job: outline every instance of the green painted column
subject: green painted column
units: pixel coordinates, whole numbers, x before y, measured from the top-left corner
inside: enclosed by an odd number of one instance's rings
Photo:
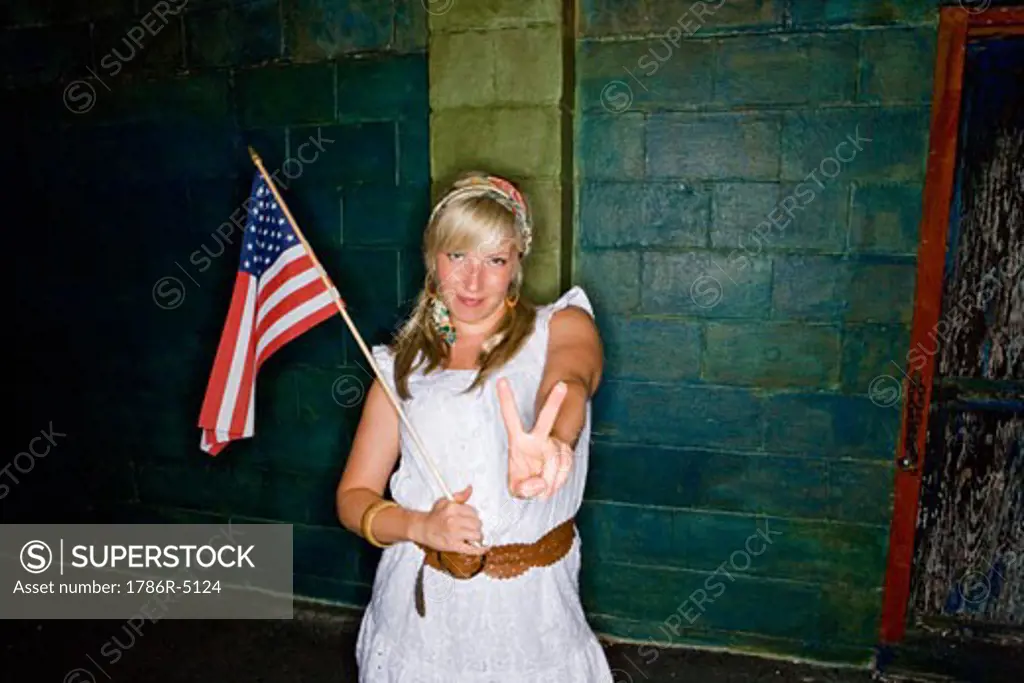
[[[563,9],[561,0],[503,0],[486,3],[452,0],[430,6],[429,26],[430,132],[431,174],[435,195],[461,171],[473,169],[483,170],[506,176],[522,186],[532,204],[536,227],[533,250],[527,260],[525,294],[539,302],[549,301],[559,294],[563,275],[562,230],[571,230],[570,224],[563,224],[564,208],[572,194],[571,182],[563,182],[564,111],[561,104],[563,96]]]

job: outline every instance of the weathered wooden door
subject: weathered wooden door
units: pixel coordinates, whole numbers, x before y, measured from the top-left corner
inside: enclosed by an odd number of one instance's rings
[[[1012,652],[1024,647],[1024,11],[1005,11],[1000,26],[968,27],[962,14],[941,33],[935,105],[945,109],[935,113],[922,244],[914,327],[906,367],[904,419],[898,461],[897,496],[883,629],[883,643],[915,642],[935,673],[955,675],[955,680],[998,680],[999,662],[952,662],[961,655],[941,651],[946,643],[988,658],[993,651]]]
[[[974,622],[1024,626],[1024,37],[974,39],[967,45],[963,105],[940,319],[929,346],[917,345],[908,355],[910,368],[922,354],[936,354],[917,527],[911,609],[918,622],[937,617],[956,617]]]

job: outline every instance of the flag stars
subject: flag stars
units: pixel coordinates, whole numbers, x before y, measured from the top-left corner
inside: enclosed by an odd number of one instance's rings
[[[282,207],[266,185],[257,185],[249,205],[250,215],[243,238],[242,256],[240,262],[243,269],[257,277],[262,277],[270,267],[280,259],[283,252],[293,249],[300,243],[296,236],[288,226],[287,218],[283,213]]]

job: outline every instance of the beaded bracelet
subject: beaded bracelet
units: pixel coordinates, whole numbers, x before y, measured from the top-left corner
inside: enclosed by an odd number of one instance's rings
[[[379,548],[385,548],[392,544],[384,544],[377,540],[371,530],[372,522],[377,513],[384,509],[391,507],[398,507],[398,503],[390,500],[382,499],[371,504],[364,512],[361,522],[361,530],[364,537],[373,545]]]

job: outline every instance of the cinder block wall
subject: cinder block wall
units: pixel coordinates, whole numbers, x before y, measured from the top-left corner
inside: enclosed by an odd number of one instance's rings
[[[285,347],[264,368],[258,382],[256,438],[233,444],[214,459],[200,451],[196,422],[236,274],[241,232],[229,222],[240,217],[255,170],[246,146],[255,147],[339,290],[367,343],[383,341],[422,280],[418,240],[430,199],[429,137],[425,10],[419,0],[340,2],[329,0],[170,0],[166,3],[100,1],[72,3],[8,2],[0,14],[0,45],[6,62],[4,122],[13,145],[4,149],[5,167],[20,169],[9,188],[18,200],[10,225],[27,254],[12,261],[18,277],[19,313],[26,322],[13,332],[22,364],[14,387],[21,395],[12,455],[49,424],[67,436],[31,469],[2,501],[4,518],[32,520],[107,519],[121,521],[281,521],[295,524],[295,593],[363,605],[376,558],[335,520],[333,497],[370,378],[365,361],[339,316]]]
[[[571,137],[571,111],[563,105],[563,2],[559,0],[436,3],[429,15],[429,45],[431,121],[431,167],[437,193],[463,170],[478,169],[500,174],[519,183],[530,199],[535,221],[535,239],[525,269],[524,293],[540,303],[552,300],[561,293],[568,263],[563,257],[563,230],[571,229],[563,214],[571,198],[571,179],[564,176],[563,148]]]
[[[757,0],[650,2],[583,1],[578,26],[578,77],[576,266],[578,279],[595,297],[608,352],[608,376],[597,400],[593,465],[584,526],[590,552],[582,590],[601,630],[639,640],[638,665],[657,656],[651,645],[694,643],[864,661],[876,640],[887,549],[898,411],[870,400],[875,376],[895,374],[905,355],[914,295],[916,241],[925,166],[937,15],[934,2]]]
[[[692,643],[864,661],[877,631],[891,501],[891,463],[899,416],[872,382],[905,356],[911,310],[935,33],[934,3],[914,0],[706,0],[702,3],[582,0],[577,6],[573,159],[563,157],[562,60],[552,49],[564,17],[560,3],[466,3],[429,18],[420,1],[191,0],[181,13],[157,21],[143,0],[96,0],[57,10],[56,3],[10,3],[0,11],[5,97],[20,104],[0,111],[11,141],[0,153],[13,174],[9,220],[22,256],[13,259],[22,324],[10,332],[20,350],[13,454],[48,425],[68,436],[5,494],[0,512],[6,520],[224,521],[270,520],[295,523],[296,593],[358,606],[366,603],[376,555],[336,524],[332,499],[370,375],[339,318],[287,346],[261,373],[255,439],[231,446],[214,460],[199,451],[196,420],[235,273],[238,233],[224,227],[247,195],[253,170],[245,148],[252,144],[286,187],[293,211],[342,292],[367,342],[383,339],[422,281],[418,238],[433,189],[459,169],[480,164],[519,178],[533,194],[541,228],[539,298],[562,289],[565,260],[595,302],[608,353],[607,379],[596,403],[592,474],[580,524],[587,550],[582,589],[596,629],[640,641],[635,661],[641,666],[657,654],[652,645]],[[569,194],[574,221],[559,220]]]

